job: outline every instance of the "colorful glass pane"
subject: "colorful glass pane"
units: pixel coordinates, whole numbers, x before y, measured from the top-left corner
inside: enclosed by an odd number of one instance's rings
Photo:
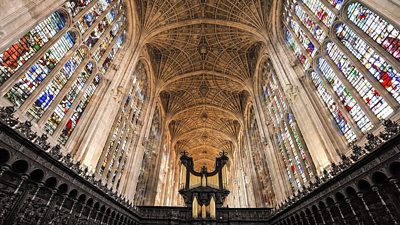
[[[361,96],[369,107],[379,119],[384,119],[388,117],[393,111],[393,109],[389,107],[386,101],[382,97],[378,91],[373,87],[369,81],[365,79],[364,75],[359,72],[348,58],[332,41],[327,44],[327,52],[330,57],[333,61],[349,82]]]
[[[293,30],[299,40],[304,48],[305,48],[309,56],[314,57],[317,51],[317,50],[314,45],[306,35],[295,20],[291,19],[290,20],[289,25]]]
[[[339,10],[342,6],[345,0],[326,0],[337,9]]]
[[[400,102],[400,73],[394,69],[391,65],[372,48],[364,41],[357,36],[348,26],[343,24],[336,25],[335,32],[337,37],[351,52],[372,75],[379,81],[382,86],[386,88],[397,101]]]
[[[103,56],[105,54],[108,47],[111,43],[115,36],[120,32],[123,25],[124,20],[125,22],[125,17],[122,17],[115,23],[110,31],[103,39],[93,54],[94,59],[97,61],[99,61]]]
[[[297,16],[301,21],[305,27],[309,30],[316,39],[321,43],[325,40],[326,36],[325,32],[324,31],[321,26],[318,25],[299,5],[296,5],[295,8],[295,12]]]
[[[86,54],[85,50],[83,48],[79,48],[69,60],[65,64],[63,68],[56,74],[52,80],[45,89],[39,96],[27,113],[30,118],[36,121],[38,121],[43,114],[47,109],[64,86],[69,80],[73,74],[80,65],[84,58],[85,58]]]
[[[321,71],[325,78],[333,88],[343,105],[353,118],[357,124],[360,129],[365,133],[373,127],[371,122],[362,110],[348,90],[344,85],[340,79],[336,76],[332,69],[324,59],[320,58],[318,61],[318,67]]]
[[[88,105],[100,82],[100,76],[98,75],[97,74],[93,81],[89,86],[78,105],[74,111],[72,115],[68,120],[58,140],[61,144],[65,145],[72,133],[76,127],[82,115],[85,111]]]
[[[350,20],[368,35],[377,43],[379,44],[395,58],[400,62],[400,31],[391,24],[386,20],[382,18],[372,11],[360,3],[356,2],[349,5],[347,11],[347,15]]]
[[[53,134],[55,130],[71,107],[72,107],[73,103],[76,99],[83,88],[86,82],[92,74],[93,73],[94,65],[92,62],[89,62],[85,67],[80,73],[77,78],[71,86],[66,94],[60,102],[51,116],[45,125],[45,129],[49,134]]]
[[[93,7],[89,9],[90,10],[78,20],[76,24],[77,27],[82,34],[84,34],[94,23],[107,8],[112,0],[99,0]]]
[[[323,102],[325,103],[332,115],[339,129],[344,135],[346,139],[350,142],[354,141],[356,138],[356,136],[349,125],[348,125],[347,121],[340,110],[336,103],[333,99],[331,95],[327,92],[327,89],[323,83],[323,82],[320,76],[314,71],[312,71],[310,75],[311,75],[311,78],[315,85],[318,93]]]
[[[125,32],[123,32],[120,36],[117,41],[114,45],[110,52],[104,61],[102,65],[101,72],[105,74],[106,70],[107,71],[119,49],[122,48],[123,42],[124,44],[125,36]]]
[[[62,29],[64,28],[66,22],[64,16],[60,12],[55,12],[48,17],[43,21],[36,26],[19,40],[6,50],[0,54],[0,86],[9,78],[47,43]]]
[[[290,110],[286,102],[284,94],[274,73],[266,74],[268,77],[263,82],[264,98],[266,101],[268,110],[274,126],[273,130],[276,142],[280,150],[286,165],[289,181],[293,189],[301,189],[301,183],[297,176],[297,171],[300,171],[300,178],[307,183],[305,172],[312,176],[311,168],[306,155],[304,147],[301,142],[298,134],[293,115],[288,111]],[[291,173],[296,177],[293,179]],[[304,162],[305,168],[302,167]]]
[[[114,20],[118,12],[119,11],[114,8],[116,8],[115,6],[112,10],[107,13],[106,17],[102,18],[104,19],[99,23],[98,24],[90,34],[88,38],[85,41],[85,43],[89,48],[90,49],[96,44],[102,35],[110,26]]]
[[[67,8],[70,14],[74,17],[80,12],[88,6],[92,1],[93,0],[68,0],[65,5]]]
[[[27,72],[22,75],[18,80],[16,84],[6,93],[5,97],[15,105],[15,106],[20,107],[25,101],[57,65],[70,49],[74,46],[76,37],[74,33],[68,32],[63,36],[52,46],[47,51],[36,63],[29,68]]]
[[[321,0],[302,0],[302,1],[315,15],[316,16],[327,26],[331,26],[334,21],[336,17],[334,13],[327,8],[324,4],[319,1]]]
[[[285,40],[294,52],[297,58],[304,67],[306,70],[310,65],[309,61],[307,58],[302,52],[293,36],[290,32],[289,30],[285,29]]]

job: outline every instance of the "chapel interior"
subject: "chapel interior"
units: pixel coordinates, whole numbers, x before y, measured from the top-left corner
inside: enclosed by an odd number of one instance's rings
[[[319,225],[394,225],[400,223],[400,0],[29,0],[0,0],[0,225],[58,224],[163,225]]]

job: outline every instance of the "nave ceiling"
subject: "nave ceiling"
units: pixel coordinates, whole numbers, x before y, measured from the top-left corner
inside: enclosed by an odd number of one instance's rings
[[[266,28],[268,11],[270,7],[269,1],[264,0],[138,0],[136,2],[141,31],[149,53],[155,77],[162,86],[159,96],[165,113],[167,117],[167,126],[171,137],[172,145],[177,152],[187,151],[194,159],[198,168],[205,165],[212,170],[214,166],[214,159],[222,149],[232,154],[237,147],[244,124],[243,118],[245,108],[250,99],[250,91],[252,87],[252,79]]]

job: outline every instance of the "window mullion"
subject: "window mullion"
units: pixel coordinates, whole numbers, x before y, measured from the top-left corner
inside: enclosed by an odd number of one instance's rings
[[[108,35],[113,28],[116,23],[120,22],[119,20],[124,16],[123,14],[119,14],[119,15],[113,22],[103,33],[99,39],[96,43],[96,44],[91,47],[90,51],[92,55],[93,55],[95,51],[96,51],[99,46]],[[85,40],[87,39],[82,39]]]
[[[124,31],[123,29],[121,30],[120,30],[118,34],[114,37],[112,42],[110,43],[105,52],[108,53],[108,54],[104,54],[99,60],[97,65],[99,69],[103,64],[105,60],[108,56],[108,55],[118,40],[120,36]],[[100,69],[99,71],[101,71]]]
[[[54,99],[50,105],[43,114],[40,118],[38,122],[37,122],[40,127],[42,127],[47,120],[48,120],[50,116],[56,108],[60,103],[63,98],[70,89],[71,87],[75,82],[78,77],[85,68],[87,64],[90,60],[90,58],[87,58],[82,61],[80,66],[76,69],[74,73],[64,86],[62,88],[58,94]]]
[[[124,153],[124,155],[121,160],[121,164],[120,164],[118,169],[116,178],[112,187],[112,189],[119,192],[120,194],[121,192],[121,190],[115,190],[120,187],[118,187],[118,183],[122,182],[120,181],[123,174],[123,169],[126,170],[125,164],[126,164],[127,159]]]
[[[321,49],[321,45],[315,38],[311,33],[304,25],[300,20],[297,15],[293,12],[292,11],[293,15],[292,18],[297,22],[303,32],[305,32],[308,39],[310,39],[310,40],[313,44],[316,49]]]
[[[301,50],[302,54],[306,57],[309,62],[312,62],[312,59],[304,47],[302,42],[300,42],[299,38],[297,36],[293,31],[291,27],[289,27],[286,23],[284,24],[286,28],[291,34],[295,40],[297,44]]]
[[[296,176],[293,176],[294,182],[295,182],[295,186],[298,190],[296,179],[297,180],[300,182],[301,186],[304,185],[304,181],[301,175],[301,173],[297,164],[297,161],[294,155],[293,149],[292,148],[290,144],[288,138],[290,137],[286,137],[284,141],[283,139],[282,142],[285,147],[288,151],[290,156],[291,162],[289,159],[289,163],[293,164],[293,166],[296,172]],[[285,129],[284,128],[284,121],[281,120],[279,128],[280,134],[286,133]],[[292,170],[291,167],[290,170]]]
[[[27,72],[27,70],[31,68],[33,64],[37,63],[40,58],[58,41],[71,29],[68,28],[69,24],[70,23],[66,22],[64,27],[55,35],[37,52],[23,65],[10,77],[2,84],[0,86],[0,95],[3,96],[10,90],[23,73]],[[77,40],[76,43],[78,43]]]
[[[124,132],[122,140],[123,140],[124,143],[128,135],[131,136],[131,132],[132,134],[135,127],[131,125],[131,121],[134,114],[134,109],[137,105],[139,98],[140,97],[136,97],[133,99],[134,103],[134,107],[132,108],[130,113],[126,121],[127,126],[127,130],[129,129],[130,132]],[[119,150],[118,149],[118,153],[112,168],[110,170],[112,175],[113,173],[114,175],[117,166],[117,162],[118,160],[121,156],[121,154],[125,155],[126,150],[127,152],[127,147],[122,144]],[[108,186],[112,185],[112,177],[110,177],[108,181]]]
[[[284,111],[284,108],[279,97],[277,97],[277,104],[279,104],[281,109],[283,110],[283,123],[286,124],[287,128],[288,128],[288,132],[291,138],[294,143],[293,144],[297,154],[300,160],[299,160],[302,167],[307,180],[310,181],[310,174],[307,172],[305,163],[302,157],[302,155],[299,148],[295,142],[295,138],[293,134],[291,129],[289,129],[290,127],[289,120],[288,122],[287,112]],[[301,175],[300,173],[301,180],[302,179],[303,179]],[[276,92],[274,92],[275,94],[276,96]],[[279,84],[278,85],[279,87]]]
[[[68,120],[73,113],[76,107],[77,107],[81,100],[83,96],[86,92],[87,90],[90,86],[94,79],[97,75],[97,70],[94,70],[91,75],[85,83],[83,88],[82,88],[67,112],[62,119],[60,123],[55,130],[52,136],[55,137],[59,136],[62,130],[65,126],[67,124]],[[101,78],[104,76],[100,75]]]
[[[299,127],[295,118],[293,118],[293,122],[296,130],[298,134],[300,142],[304,149],[304,153],[305,153],[309,160],[308,162],[310,167],[310,170],[315,174],[317,174],[316,171],[315,167],[311,160],[312,160],[311,156],[309,152],[306,144],[303,137],[302,133],[299,128]],[[289,103],[286,97],[283,100],[288,107],[287,108],[287,112],[293,115],[295,114],[293,113]],[[283,90],[282,86],[279,84],[278,85],[278,89],[280,93],[285,93]],[[276,76],[275,75],[275,79],[278,80]],[[291,135],[293,135],[293,139],[295,140],[294,138],[294,134]],[[291,133],[294,131],[290,130]],[[288,123],[290,126],[289,122],[288,120]]]
[[[321,3],[335,14],[335,15],[339,15],[339,10],[337,9],[330,3],[326,0],[320,0]],[[347,0],[342,0],[345,1]]]
[[[58,73],[64,66],[67,61],[71,59],[71,58],[78,49],[80,47],[78,43],[81,41],[78,38],[73,48],[71,48],[65,56],[61,59],[56,66],[46,77],[36,88],[32,93],[24,102],[20,107],[19,110],[23,113],[25,114],[26,112],[35,101],[38,97],[48,85],[55,77]]]
[[[105,180],[106,183],[108,187],[112,187],[113,185],[114,173],[116,177],[118,175],[118,170],[121,169],[120,165],[119,158],[121,158],[121,163],[123,160],[122,154],[125,152],[126,148],[126,145],[128,141],[126,138],[128,134],[132,132],[128,121],[127,126],[127,128],[122,137],[120,147],[117,151],[116,149],[116,154],[115,159],[112,159],[113,162],[112,167],[107,170],[104,174],[108,174],[109,171],[110,175],[107,180]],[[115,178],[114,182],[116,183],[116,178]],[[118,169],[117,167],[118,164]]]
[[[323,57],[333,71],[335,76],[342,82],[345,87],[350,93],[360,107],[363,112],[364,110],[364,112],[370,120],[374,126],[374,127],[380,123],[380,121],[378,118],[372,111],[368,106],[367,104],[360,95],[345,77],[339,69],[338,69],[336,65],[328,55],[327,57]],[[326,54],[323,55],[326,56]]]
[[[89,4],[85,6],[83,10],[78,13],[77,15],[73,16],[73,24],[74,24],[85,14],[100,0],[91,0],[93,1],[89,3]]]
[[[302,180],[302,177],[298,178],[300,177],[295,176],[294,172],[292,171],[290,163],[294,163],[293,164],[297,171],[298,170],[298,166],[296,161],[294,157],[290,154],[291,148],[288,148],[286,144],[286,140],[281,139],[280,144],[276,143],[281,152],[282,156],[287,163],[287,165],[285,162],[285,177],[287,177],[288,176],[287,171],[289,171],[291,178],[293,183],[292,183],[288,180],[290,186],[292,191],[296,190],[298,189],[296,179],[298,179]],[[276,124],[274,125],[276,126],[270,125],[274,128],[272,128],[273,132],[273,141],[278,141],[274,139],[278,136],[281,137],[283,132],[280,127],[284,122],[282,118],[277,118],[277,114],[279,113],[279,110],[273,97],[274,96],[276,96],[276,91],[274,91],[271,87],[271,81],[269,78],[267,83],[265,85],[268,90],[269,95],[268,96],[268,108],[274,108],[273,112],[269,111],[268,110],[268,114],[274,113],[276,115],[271,115],[269,116],[274,118],[272,123]],[[283,148],[287,148],[287,152],[283,149]],[[296,174],[300,174],[298,171]],[[291,162],[289,158],[291,158]],[[283,109],[282,105],[281,108]],[[281,146],[284,145],[285,147]],[[280,121],[275,121],[278,120]]]
[[[314,14],[303,2],[299,1],[297,3],[308,15],[308,16],[312,18],[314,22],[315,22],[322,28],[326,35],[327,34],[329,33],[329,28],[318,18],[314,15]]]
[[[121,123],[121,126],[116,136],[115,141],[113,145],[108,151],[109,158],[107,158],[107,161],[104,170],[102,175],[101,173],[102,181],[107,184],[108,182],[107,174],[110,172],[110,168],[109,168],[111,164],[114,160],[114,157],[116,149],[117,146],[121,147],[123,143],[123,141],[125,140],[121,139],[121,134],[122,132],[126,133],[127,129],[127,124],[125,116],[124,118],[123,116],[120,125]],[[118,143],[120,139],[122,143],[118,144]]]
[[[343,105],[343,104],[329,83],[323,75],[319,68],[314,68],[317,73],[323,82],[324,86],[326,87],[327,91],[332,97],[334,101],[340,109],[340,110],[343,114],[343,115],[350,124],[350,126],[356,135],[357,137],[357,139],[359,139],[364,135],[357,124],[353,117],[352,117],[348,111]]]
[[[107,15],[107,14],[117,6],[118,1],[116,1],[112,3],[108,6],[108,9],[103,12],[90,27],[86,30],[84,34],[82,34],[82,40],[86,40],[90,34],[97,26]],[[120,15],[123,13],[119,12],[117,13]],[[118,10],[117,8],[116,10]]]
[[[310,75],[309,75],[305,77],[304,78],[304,84],[307,88],[307,90],[311,90],[313,91],[308,91],[306,92],[310,98],[311,102],[314,107],[315,108],[319,109],[323,109],[323,112],[319,111],[321,113],[317,113],[318,116],[320,116],[320,120],[325,128],[327,128],[327,133],[331,140],[337,143],[338,146],[343,146],[347,145],[348,142],[345,137],[343,133],[343,136],[335,127],[331,126],[332,123],[337,124],[331,113],[328,109],[318,93],[317,88],[312,80],[311,78],[310,80]]]
[[[88,127],[88,122],[92,120],[95,115],[97,109],[98,109],[100,102],[103,98],[105,94],[104,88],[106,88],[106,82],[102,82],[105,80],[100,80],[100,82],[93,93],[88,103],[78,121],[73,131],[65,144],[66,148],[70,147],[66,144],[74,142],[70,140],[76,140],[83,128]],[[80,130],[77,129],[79,128]]]
[[[284,173],[284,177],[286,177],[289,179],[283,179],[286,184],[290,187],[290,194],[296,190],[297,188],[295,184],[295,177],[291,169],[290,164],[289,156],[286,153],[282,147],[282,142],[278,144],[277,142],[276,144],[276,136],[278,136],[278,132],[272,125],[273,134],[272,139],[274,144],[275,144],[274,148],[278,149],[278,150],[280,154],[277,155],[280,155],[283,159],[283,165],[285,170]],[[287,173],[288,172],[290,173],[290,178],[287,176],[289,176]],[[282,164],[278,164],[278,166],[282,167]],[[290,180],[291,178],[292,182],[291,184]],[[278,156],[277,156],[278,158],[280,157]]]
[[[122,102],[121,105],[120,110],[122,119],[121,120],[120,124],[125,124],[121,126],[121,129],[119,129],[115,139],[116,142],[114,144],[108,151],[109,151],[109,155],[113,156],[116,149],[117,143],[118,141],[121,137],[122,128],[125,126],[124,135],[126,134],[129,126],[129,121],[127,117],[126,116],[127,110],[124,114],[123,111],[124,105],[123,107],[124,102]],[[107,173],[111,170],[109,168],[112,161],[113,161],[113,157],[110,157],[107,162],[104,170],[102,176],[103,181],[106,181],[107,177]],[[134,95],[131,101],[133,101],[136,99],[136,95]],[[124,140],[126,140],[122,138],[122,142],[120,145],[121,148]],[[107,143],[107,145],[108,147],[110,143]],[[126,94],[125,97],[126,99]],[[120,148],[119,151],[121,150]]]
[[[134,145],[137,139],[137,133],[138,135],[137,129],[141,127],[139,126],[135,126],[130,133],[128,140],[129,140],[125,148],[125,150],[122,157],[123,161],[123,165],[122,163],[119,169],[118,167],[118,172],[115,184],[114,183],[115,189],[118,182],[118,180],[122,179],[122,176],[126,173],[122,173],[122,168],[127,165],[125,165],[127,160],[124,160],[124,158],[128,158],[133,156],[131,152],[135,149],[135,145]],[[130,147],[133,146],[133,148]]]
[[[365,66],[361,64],[361,63],[350,51],[346,46],[344,46],[342,42],[338,40],[336,36],[334,34],[332,38],[331,36],[331,41],[344,53],[356,68],[358,70],[363,74],[366,76],[364,76],[371,84],[381,95],[392,109],[395,110],[399,108],[400,107],[400,103],[390,94],[386,88],[382,86],[380,82],[371,74],[369,70],[365,68]]]
[[[400,71],[400,62],[395,59],[390,53],[385,50],[377,43],[370,37],[365,33],[351,21],[346,17],[342,19],[343,23],[347,25],[353,32],[363,40],[388,62],[388,63],[392,65],[395,70]],[[332,35],[335,36],[335,34]]]
[[[101,169],[101,167],[107,155],[108,157],[109,153],[109,152],[111,148],[109,147],[113,139],[113,138],[115,131],[116,128],[120,126],[117,126],[122,124],[120,123],[119,122],[120,117],[122,122],[122,111],[119,111],[119,112],[115,118],[114,122],[107,139],[106,142],[105,149],[104,147],[101,155],[98,161],[95,174],[97,178],[101,178],[101,174],[99,174]],[[117,136],[116,137],[117,139]]]

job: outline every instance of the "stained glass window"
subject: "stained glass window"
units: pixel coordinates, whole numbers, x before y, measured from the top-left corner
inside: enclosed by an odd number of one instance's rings
[[[361,39],[347,26],[343,24],[338,24],[335,30],[336,34],[338,38],[352,53],[361,63],[381,84],[384,87],[389,91],[396,100],[400,102],[400,73],[397,71],[382,57],[371,47],[367,43]]]
[[[296,41],[293,36],[289,30],[285,29],[285,40],[295,53],[295,54],[300,62],[302,65],[303,63],[304,68],[308,68],[310,65],[310,63],[306,56],[302,53],[301,49],[298,45]]]
[[[77,27],[82,34],[86,32],[94,23],[107,8],[110,4],[111,0],[99,0],[93,7],[89,9],[90,10],[78,20],[76,24]]]
[[[74,17],[80,12],[88,6],[92,1],[93,0],[68,0],[66,4],[66,6],[70,14]]]
[[[28,115],[37,122],[43,114],[57,96],[61,90],[71,77],[86,56],[86,52],[83,48],[79,48],[69,60],[65,64],[63,68],[56,74],[52,80],[45,89],[39,96],[35,102],[32,106],[28,111]]]
[[[347,15],[350,20],[368,35],[376,42],[382,46],[386,50],[394,57],[400,62],[400,31],[391,24],[386,20],[382,18],[359,2],[356,2],[349,5],[347,11]]]
[[[64,15],[58,12],[55,12],[48,17],[43,21],[36,26],[19,40],[6,50],[0,54],[0,86],[9,78],[23,65],[33,56],[62,29],[64,28],[66,21]]]
[[[273,131],[276,143],[280,150],[287,169],[289,182],[294,190],[301,189],[302,185],[302,181],[307,182],[307,178],[306,174],[311,177],[313,174],[306,151],[296,126],[296,122],[288,104],[287,104],[283,90],[278,80],[270,62],[264,64],[261,71],[262,75],[263,95],[267,105],[266,107],[270,117],[273,121]],[[265,72],[263,68],[270,68],[269,72]]]
[[[101,70],[104,74],[108,69],[116,54],[121,47],[122,49],[122,46],[124,42],[125,36],[125,32],[123,32],[120,36],[117,41],[114,45],[110,52],[104,61]]]
[[[314,57],[317,51],[317,50],[314,45],[306,35],[295,20],[291,19],[290,18],[290,23],[289,21],[290,26],[293,30],[298,38],[302,45],[306,50],[309,55],[309,56]]]
[[[320,0],[302,0],[302,1],[315,15],[316,16],[327,26],[331,26],[334,21],[336,17],[334,13],[327,8]]]
[[[325,103],[332,115],[339,129],[344,135],[349,142],[353,141],[357,138],[355,134],[348,123],[346,118],[343,115],[337,104],[333,99],[331,95],[327,92],[327,89],[322,80],[320,76],[314,71],[312,71],[311,74],[311,78],[315,85],[318,93],[323,102]]]
[[[119,19],[117,23],[114,24],[112,28],[108,34],[104,34],[106,35],[95,51],[93,55],[94,59],[97,61],[99,61],[103,56],[105,54],[108,47],[111,43],[116,35],[121,31],[123,25],[122,25],[125,18],[123,17]]]
[[[118,182],[122,172],[118,172],[118,168],[123,165],[126,154],[129,150],[130,146],[135,139],[134,131],[139,128],[138,123],[141,117],[141,113],[143,109],[146,95],[147,75],[143,64],[139,63],[134,74],[131,76],[129,88],[120,107],[120,111],[114,124],[113,130],[105,147],[97,168],[97,172],[102,175],[104,179],[107,179],[107,182],[110,181],[116,185]]]
[[[47,76],[57,65],[70,49],[74,46],[76,37],[74,33],[68,32],[63,36],[51,47],[47,51],[37,62],[30,67],[26,73],[22,75],[14,86],[6,93],[5,97],[12,102],[15,106],[20,107],[24,102],[33,92]]]
[[[105,18],[99,23],[98,24],[90,34],[88,38],[85,40],[85,44],[91,49],[98,41],[102,35],[108,28],[112,23],[114,21],[115,17],[118,12],[116,9],[112,9],[112,10],[108,12]]]
[[[93,81],[89,86],[78,105],[74,111],[72,115],[68,120],[58,140],[60,143],[65,145],[79,121],[82,115],[85,111],[85,110],[94,94],[99,84],[101,79],[100,75],[96,75]]]
[[[89,62],[85,67],[80,73],[77,78],[69,89],[65,96],[62,99],[49,119],[45,125],[45,129],[49,134],[53,134],[55,130],[61,122],[64,117],[69,110],[72,106],[73,103],[78,96],[80,92],[83,88],[86,82],[91,76],[93,72],[94,67],[93,62]]]
[[[336,75],[326,61],[322,57],[318,61],[318,67],[335,92],[346,109],[350,114],[356,122],[360,129],[365,133],[373,127],[371,122],[362,110],[348,90]]]
[[[296,16],[300,19],[303,24],[313,35],[321,44],[325,39],[326,37],[326,35],[322,27],[319,26],[299,5],[296,5],[295,8],[295,12]]]
[[[382,97],[378,91],[373,87],[369,81],[365,79],[364,75],[359,72],[348,58],[332,41],[327,44],[327,52],[330,57],[339,69],[350,83],[360,95],[364,100],[369,107],[379,119],[384,119],[388,117],[393,111],[393,109],[389,107],[386,101]]]
[[[337,9],[339,10],[342,6],[345,0],[326,0]]]
[[[40,124],[44,123],[44,130],[54,137],[58,139],[60,143],[65,144],[71,136],[84,112],[92,104],[89,104],[99,84],[101,75],[107,71],[123,44],[126,33],[124,29],[127,22],[125,15],[124,0],[65,0],[64,8],[68,11],[68,16],[59,12],[54,12],[28,32],[20,39],[0,54],[0,86],[4,84],[4,97],[26,114],[29,119]],[[130,102],[133,107],[131,111],[135,113],[130,123],[137,125],[138,119],[142,112],[142,105]],[[142,104],[144,100],[143,93],[134,93],[131,97]],[[124,149],[130,144],[121,138],[118,144]],[[77,46],[77,37],[82,37],[82,46]],[[118,165],[123,164],[123,158],[117,158]],[[73,17],[73,22],[67,23],[69,17]],[[72,31],[77,29],[78,34]],[[96,62],[90,61],[93,57]],[[130,128],[126,128],[130,133]]]

